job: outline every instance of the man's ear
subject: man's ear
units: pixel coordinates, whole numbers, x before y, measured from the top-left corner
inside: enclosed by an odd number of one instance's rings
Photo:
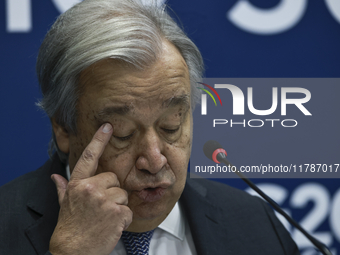
[[[58,145],[59,150],[66,154],[70,153],[69,152],[69,133],[64,127],[60,125],[56,122],[55,118],[51,118],[52,126],[55,136],[57,145]]]

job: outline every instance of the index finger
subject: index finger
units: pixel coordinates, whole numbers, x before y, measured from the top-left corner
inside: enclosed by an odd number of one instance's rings
[[[105,123],[100,127],[94,135],[91,141],[85,149],[79,159],[73,170],[70,180],[77,179],[83,179],[88,178],[94,175],[97,169],[98,161],[102,154],[112,134],[113,129],[110,123]]]

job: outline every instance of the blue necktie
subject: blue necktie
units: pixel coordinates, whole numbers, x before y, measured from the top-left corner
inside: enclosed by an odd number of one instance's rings
[[[151,230],[151,231],[139,233],[130,232],[126,231],[123,231],[122,236],[121,238],[125,246],[127,253],[127,255],[148,255],[149,253],[149,247],[150,243],[154,230]]]

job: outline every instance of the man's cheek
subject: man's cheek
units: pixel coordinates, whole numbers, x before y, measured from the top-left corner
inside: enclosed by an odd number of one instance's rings
[[[98,171],[103,172],[112,172],[116,174],[118,178],[121,183],[126,177],[129,172],[134,166],[134,162],[135,162],[132,157],[131,153],[118,153],[115,151],[110,149],[106,149],[108,150],[105,150],[102,156],[99,161],[98,170]]]
[[[174,148],[169,148],[169,150],[167,154],[167,158],[168,162],[176,177],[177,178],[181,178],[185,175],[186,175],[187,168],[190,156],[190,150],[186,148],[185,149],[178,147],[172,147]]]
[[[190,154],[190,152],[192,141],[192,119],[191,115],[187,116],[183,124],[183,130],[181,136],[181,137],[176,145],[178,147],[183,149],[184,150],[188,149]]]
[[[186,129],[188,130],[183,130],[183,132],[180,139],[175,143],[173,144],[176,149],[182,150],[182,153],[186,153],[184,154],[190,153],[191,145],[192,141],[192,137],[190,131],[190,130]]]

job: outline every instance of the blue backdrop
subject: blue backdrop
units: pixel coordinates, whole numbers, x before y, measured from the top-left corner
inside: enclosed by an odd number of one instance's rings
[[[205,77],[216,78],[294,77],[339,77],[340,50],[340,0],[320,0],[316,1],[298,0],[216,0],[208,1],[186,0],[168,0],[169,4],[189,36],[196,43],[202,54],[206,65]],[[1,62],[0,111],[1,120],[0,133],[1,148],[0,185],[40,166],[48,158],[47,149],[51,133],[49,119],[34,105],[41,96],[35,74],[35,63],[38,50],[45,34],[58,15],[77,1],[65,0],[48,0],[44,1],[28,0],[7,0],[0,3]],[[332,179],[254,179],[262,188],[270,193],[282,207],[313,234],[332,248],[333,254],[340,254],[340,179]],[[324,124],[319,131],[325,140],[323,146],[308,146],[312,154],[316,150],[321,154],[332,154],[335,161],[331,164],[340,163],[339,152],[340,137],[334,130],[340,130],[337,113],[340,109],[339,105],[332,113],[324,112],[330,121],[325,118]],[[303,255],[316,254],[309,243],[287,224],[289,230],[301,249]],[[253,140],[241,135],[231,143],[230,148],[253,146]],[[242,181],[235,179],[217,179],[242,189],[247,189]],[[195,137],[197,144],[211,138],[206,133]],[[267,158],[278,157],[277,150],[266,150]],[[336,101],[339,92],[339,88],[333,88],[330,96]],[[249,158],[248,151],[238,152],[238,157]],[[283,151],[294,151],[294,146],[279,148]],[[283,156],[282,163],[291,164],[290,159]],[[301,135],[305,135],[308,129],[300,129]],[[318,95],[312,93],[312,100],[317,100]],[[266,137],[261,131],[255,135]],[[198,117],[195,126],[200,126]],[[232,149],[228,149],[228,153],[232,156]],[[199,106],[194,114],[200,112]],[[330,125],[333,131],[329,132]]]

